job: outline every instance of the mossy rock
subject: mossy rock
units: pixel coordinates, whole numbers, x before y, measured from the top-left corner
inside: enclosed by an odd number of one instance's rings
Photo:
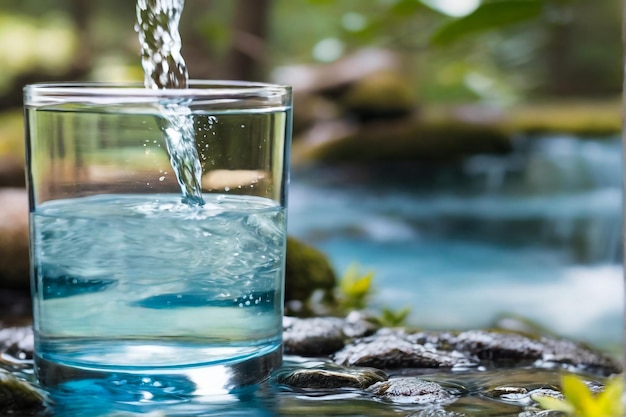
[[[331,303],[334,299],[333,291],[336,285],[336,275],[326,255],[317,249],[302,242],[293,237],[288,237],[287,240],[285,284],[285,301],[297,300],[305,303],[316,290],[322,290],[324,294],[324,301]]]
[[[453,162],[468,156],[479,154],[505,154],[512,151],[511,135],[499,125],[479,124],[451,120],[446,122],[427,122],[414,119],[381,121],[364,124],[354,131],[324,142],[311,144],[308,149],[295,149],[302,160],[330,163],[341,162],[352,162],[361,163],[387,161],[414,161],[425,160],[433,162]]]
[[[530,134],[555,133],[564,133],[581,136],[602,137],[619,134],[622,129],[622,104],[620,99],[592,102],[563,102],[531,103],[515,107],[509,110],[507,123],[511,131]]]
[[[413,88],[403,75],[389,71],[385,71],[372,74],[356,82],[340,101],[347,112],[362,120],[403,117],[412,113],[417,109],[417,101]]]
[[[35,411],[43,409],[45,399],[44,394],[29,383],[17,377],[5,370],[0,368],[0,410],[7,412],[5,415],[40,415]],[[26,412],[32,410],[32,414]]]

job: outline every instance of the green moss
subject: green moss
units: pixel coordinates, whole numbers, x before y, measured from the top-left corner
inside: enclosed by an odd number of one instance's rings
[[[399,122],[372,123],[364,125],[354,133],[312,146],[306,150],[297,150],[299,157],[305,160],[332,162],[346,161],[351,162],[418,160],[440,161],[442,162],[455,160],[471,154],[488,153],[505,153],[511,150],[510,135],[499,126],[473,124],[455,121],[441,122],[421,122],[414,120]]]
[[[567,133],[580,136],[606,136],[621,133],[622,125],[622,106],[619,100],[605,102],[561,102],[529,104],[513,108],[508,111],[507,124],[511,131],[525,133]]]
[[[330,302],[334,300],[333,292],[336,284],[336,276],[326,255],[314,248],[292,237],[287,237],[286,265],[286,273],[285,298],[287,301],[296,300],[307,302],[315,290],[323,290],[325,301]]]
[[[42,393],[26,382],[16,377],[4,370],[0,368],[0,410],[4,410],[10,415],[14,413],[19,414],[19,411],[32,410],[43,407],[44,399]]]

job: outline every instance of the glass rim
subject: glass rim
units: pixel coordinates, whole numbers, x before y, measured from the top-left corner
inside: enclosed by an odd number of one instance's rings
[[[192,80],[188,81],[188,88],[174,89],[157,89],[145,88],[141,82],[45,82],[29,84],[23,87],[25,105],[37,105],[40,100],[69,101],[73,99],[104,100],[119,100],[119,102],[140,101],[159,99],[220,99],[255,98],[274,99],[291,95],[292,86],[259,82],[222,80]]]

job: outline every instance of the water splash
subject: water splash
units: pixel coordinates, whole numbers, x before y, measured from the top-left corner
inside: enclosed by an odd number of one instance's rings
[[[180,18],[184,5],[184,0],[138,0],[136,8],[137,20],[135,28],[139,35],[144,75],[144,84],[147,89],[185,89],[188,84],[188,71],[181,53],[182,42],[178,29]],[[196,147],[193,115],[189,107],[178,103],[161,104],[159,109],[165,123],[161,127],[165,135],[171,165],[174,170],[183,195],[182,202],[191,205],[204,205],[202,194],[202,168]]]

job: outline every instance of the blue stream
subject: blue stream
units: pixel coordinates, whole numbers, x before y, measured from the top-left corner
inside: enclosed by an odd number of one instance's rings
[[[294,171],[290,189],[289,232],[326,252],[340,275],[354,262],[364,271],[375,270],[373,308],[411,308],[410,324],[427,328],[465,328],[490,326],[502,315],[515,315],[530,319],[558,334],[590,342],[599,346],[621,346],[623,335],[623,308],[621,239],[622,167],[621,144],[618,137],[587,140],[564,136],[520,138],[513,154],[505,156],[476,156],[452,168],[421,169],[417,163],[403,166],[334,168]]]

